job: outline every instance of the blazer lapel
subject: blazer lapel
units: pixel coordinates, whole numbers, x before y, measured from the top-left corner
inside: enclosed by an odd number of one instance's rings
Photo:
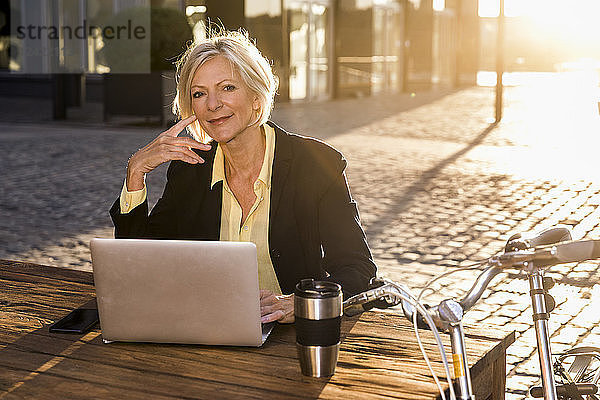
[[[222,190],[223,186],[222,182],[219,182],[210,190],[210,180],[208,181],[209,187],[207,191],[200,211],[198,225],[205,227],[203,234],[203,238],[207,240],[214,240],[218,241],[220,239],[220,235],[222,200]]]
[[[290,140],[287,134],[283,130],[273,123],[269,122],[270,125],[274,127],[276,135],[274,160],[273,162],[271,184],[271,198],[269,224],[269,231],[272,232],[272,225],[280,205],[281,196],[283,192],[291,165],[292,155],[292,150]]]
[[[207,240],[219,240],[220,234],[220,226],[222,195],[222,183],[217,183],[211,191],[210,187],[212,176],[212,166],[216,145],[214,144],[213,149],[207,152],[202,152],[194,149],[199,155],[205,159],[206,163],[202,165],[195,165],[193,169],[194,173],[189,185],[189,189],[183,201],[189,205],[185,209],[189,212],[181,216],[183,219],[181,225],[186,227],[186,237]]]

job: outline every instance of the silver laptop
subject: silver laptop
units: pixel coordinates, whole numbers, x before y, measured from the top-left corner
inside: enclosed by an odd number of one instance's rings
[[[154,240],[138,239],[91,239],[91,249],[93,270],[102,335],[105,342],[122,341],[245,346],[262,346],[275,324],[261,325],[256,245],[247,242]]]

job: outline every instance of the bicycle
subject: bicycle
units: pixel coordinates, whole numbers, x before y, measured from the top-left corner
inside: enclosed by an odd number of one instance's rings
[[[494,277],[508,268],[525,270],[529,281],[542,382],[542,387],[531,387],[530,394],[534,397],[542,397],[546,400],[578,399],[599,400],[596,396],[600,374],[600,349],[595,347],[575,348],[559,355],[556,362],[552,364],[548,325],[549,316],[555,305],[554,300],[548,291],[554,284],[552,279],[544,276],[545,269],[554,265],[600,258],[600,240],[571,240],[570,230],[563,226],[556,226],[529,237],[519,234],[513,235],[506,244],[504,253],[475,264],[443,274],[435,278],[421,290],[421,294],[415,298],[406,286],[386,279],[374,278],[369,289],[344,301],[344,313],[351,316],[373,308],[387,308],[401,304],[406,318],[413,321],[418,340],[418,327],[431,329],[436,337],[449,386],[450,397],[455,400],[457,391],[460,400],[475,400],[468,367],[462,320],[465,313],[476,304]],[[473,285],[461,300],[447,299],[432,307],[422,305],[419,300],[427,287],[440,278],[461,270],[478,268],[487,265],[476,279]],[[453,386],[445,352],[437,329],[450,333],[455,382]],[[422,347],[422,352],[438,386],[443,400],[445,395]],[[555,371],[559,379],[555,379]]]

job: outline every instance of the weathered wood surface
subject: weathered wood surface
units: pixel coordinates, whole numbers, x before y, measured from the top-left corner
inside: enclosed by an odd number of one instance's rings
[[[0,260],[0,398],[235,398],[383,398],[432,399],[438,396],[437,388],[421,356],[411,325],[398,314],[369,312],[358,318],[344,319],[342,347],[335,375],[328,379],[308,378],[301,375],[296,354],[294,326],[279,325],[262,349],[246,348],[134,343],[102,343],[99,329],[84,335],[50,334],[47,326],[73,309],[94,300],[93,279],[89,273]],[[467,346],[474,384],[481,398],[503,398],[504,370],[505,350],[514,340],[514,334],[484,329],[468,330]],[[424,345],[438,375],[443,378],[443,368],[431,332],[421,331]],[[450,348],[448,335],[442,335],[448,352]]]

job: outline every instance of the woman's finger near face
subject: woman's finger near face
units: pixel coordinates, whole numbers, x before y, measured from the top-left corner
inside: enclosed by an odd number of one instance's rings
[[[179,137],[171,139],[174,145],[185,146],[185,147],[197,149],[205,151],[211,150],[212,146],[209,144],[205,144],[188,137]]]
[[[198,162],[196,159],[189,156],[182,152],[176,151],[172,151],[167,154],[167,158],[170,160],[178,160],[194,164]]]
[[[197,154],[193,151],[186,147],[183,147],[177,146],[175,150],[176,151],[181,153],[194,160],[198,163],[204,163],[204,159],[202,158]]]
[[[186,118],[181,120],[167,130],[162,133],[169,136],[175,137],[186,127],[192,123],[196,120],[196,116],[197,115],[193,114],[192,115]]]

